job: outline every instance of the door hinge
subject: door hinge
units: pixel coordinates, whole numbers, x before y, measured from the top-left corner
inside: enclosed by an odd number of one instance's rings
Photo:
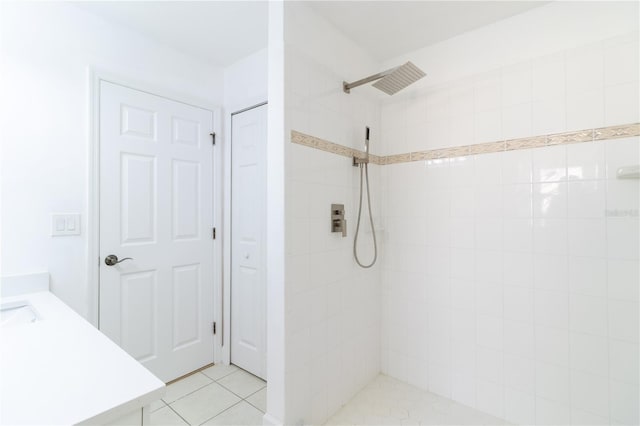
[[[209,134],[212,136],[212,144],[215,145],[216,143],[216,134],[217,133],[213,132]]]
[[[214,336],[215,335],[217,331],[217,327],[216,322],[213,322],[212,328],[213,332]]]
[[[212,235],[213,239],[216,239],[216,228],[214,227],[212,231]]]

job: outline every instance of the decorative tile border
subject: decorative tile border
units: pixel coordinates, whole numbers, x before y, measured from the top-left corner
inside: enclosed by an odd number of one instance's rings
[[[351,148],[312,136],[293,130],[291,132],[291,142],[301,145],[306,146],[342,156],[350,158],[354,157],[364,158],[366,154],[365,152]],[[370,161],[375,164],[381,165],[385,164],[386,157],[381,157],[376,155],[370,154]]]
[[[370,161],[375,164],[384,165],[429,160],[450,158],[489,153],[536,148],[549,146],[578,143],[636,136],[640,136],[640,123],[612,126],[600,128],[531,137],[509,140],[430,150],[384,156],[370,155]],[[291,131],[291,142],[350,158],[354,156],[361,158],[365,156],[365,152],[337,144],[296,131]]]

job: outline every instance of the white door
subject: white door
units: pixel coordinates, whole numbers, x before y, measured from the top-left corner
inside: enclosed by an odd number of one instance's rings
[[[212,181],[213,153],[211,135],[213,123],[212,112],[168,99],[107,82],[101,82],[99,111],[100,161],[100,329],[109,337],[161,379],[167,382],[213,362],[213,191]],[[109,267],[104,261],[108,255],[116,255],[121,262]]]
[[[267,132],[267,106],[263,105],[232,116],[232,154],[231,237],[231,362],[259,377],[266,379],[266,280],[264,244],[265,236],[266,166],[265,168]]]

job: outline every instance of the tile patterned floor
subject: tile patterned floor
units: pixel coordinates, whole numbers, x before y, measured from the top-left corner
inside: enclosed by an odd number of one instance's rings
[[[266,382],[234,366],[216,365],[185,378],[168,386],[165,397],[151,405],[151,425],[262,425],[262,420],[266,407]],[[348,425],[508,425],[505,421],[435,394],[420,389],[384,375],[379,375],[326,422],[326,426]]]
[[[474,409],[457,403],[451,400],[420,389],[384,375],[379,375],[333,416],[327,421],[326,425],[476,425],[506,425],[505,421]]]
[[[266,405],[266,382],[234,366],[215,365],[169,385],[164,398],[151,404],[150,424],[157,425],[261,425]]]

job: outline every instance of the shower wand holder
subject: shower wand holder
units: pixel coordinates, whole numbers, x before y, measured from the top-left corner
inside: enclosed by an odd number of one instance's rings
[[[362,158],[354,156],[351,158],[353,159],[352,164],[354,167],[358,167],[363,164],[368,164],[369,162],[369,158]]]

